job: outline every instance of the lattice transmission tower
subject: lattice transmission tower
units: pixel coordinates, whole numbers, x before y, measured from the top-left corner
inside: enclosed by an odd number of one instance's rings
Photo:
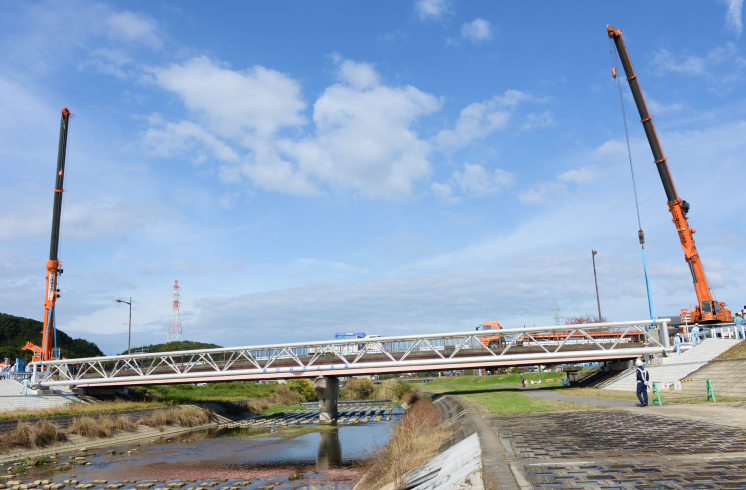
[[[183,340],[179,309],[180,303],[180,288],[178,284],[178,280],[175,280],[173,298],[172,312],[166,342],[179,341]]]

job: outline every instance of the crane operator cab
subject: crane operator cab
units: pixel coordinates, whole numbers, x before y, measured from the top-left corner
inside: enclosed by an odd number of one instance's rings
[[[505,345],[505,340],[501,335],[493,334],[483,336],[479,339],[484,345],[490,348],[493,348]],[[486,321],[483,325],[476,327],[476,331],[487,331],[500,330],[501,327],[498,321]]]

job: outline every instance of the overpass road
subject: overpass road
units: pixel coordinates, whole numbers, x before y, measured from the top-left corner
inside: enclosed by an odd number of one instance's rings
[[[228,381],[316,378],[461,369],[490,368],[507,366],[625,360],[662,353],[666,347],[668,319],[658,319],[663,345],[645,327],[651,324],[651,320],[573,325],[519,328],[485,332],[479,331],[384,337],[348,340],[317,341],[225,348],[139,354],[46,361],[32,364],[32,386],[43,389],[56,386],[87,387],[107,387]],[[485,346],[481,338],[500,332],[499,343],[491,347]]]

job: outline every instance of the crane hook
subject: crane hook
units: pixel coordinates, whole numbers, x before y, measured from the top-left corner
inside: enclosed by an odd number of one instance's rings
[[[615,67],[613,67],[612,70],[612,75],[615,80],[617,76],[617,72]]]

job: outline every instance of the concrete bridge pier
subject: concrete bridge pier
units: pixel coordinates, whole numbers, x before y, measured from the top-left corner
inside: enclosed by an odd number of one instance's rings
[[[335,377],[320,376],[314,380],[314,386],[317,397],[319,401],[319,414],[320,422],[327,424],[336,423],[338,415],[337,406],[337,400],[339,392],[339,380]]]

